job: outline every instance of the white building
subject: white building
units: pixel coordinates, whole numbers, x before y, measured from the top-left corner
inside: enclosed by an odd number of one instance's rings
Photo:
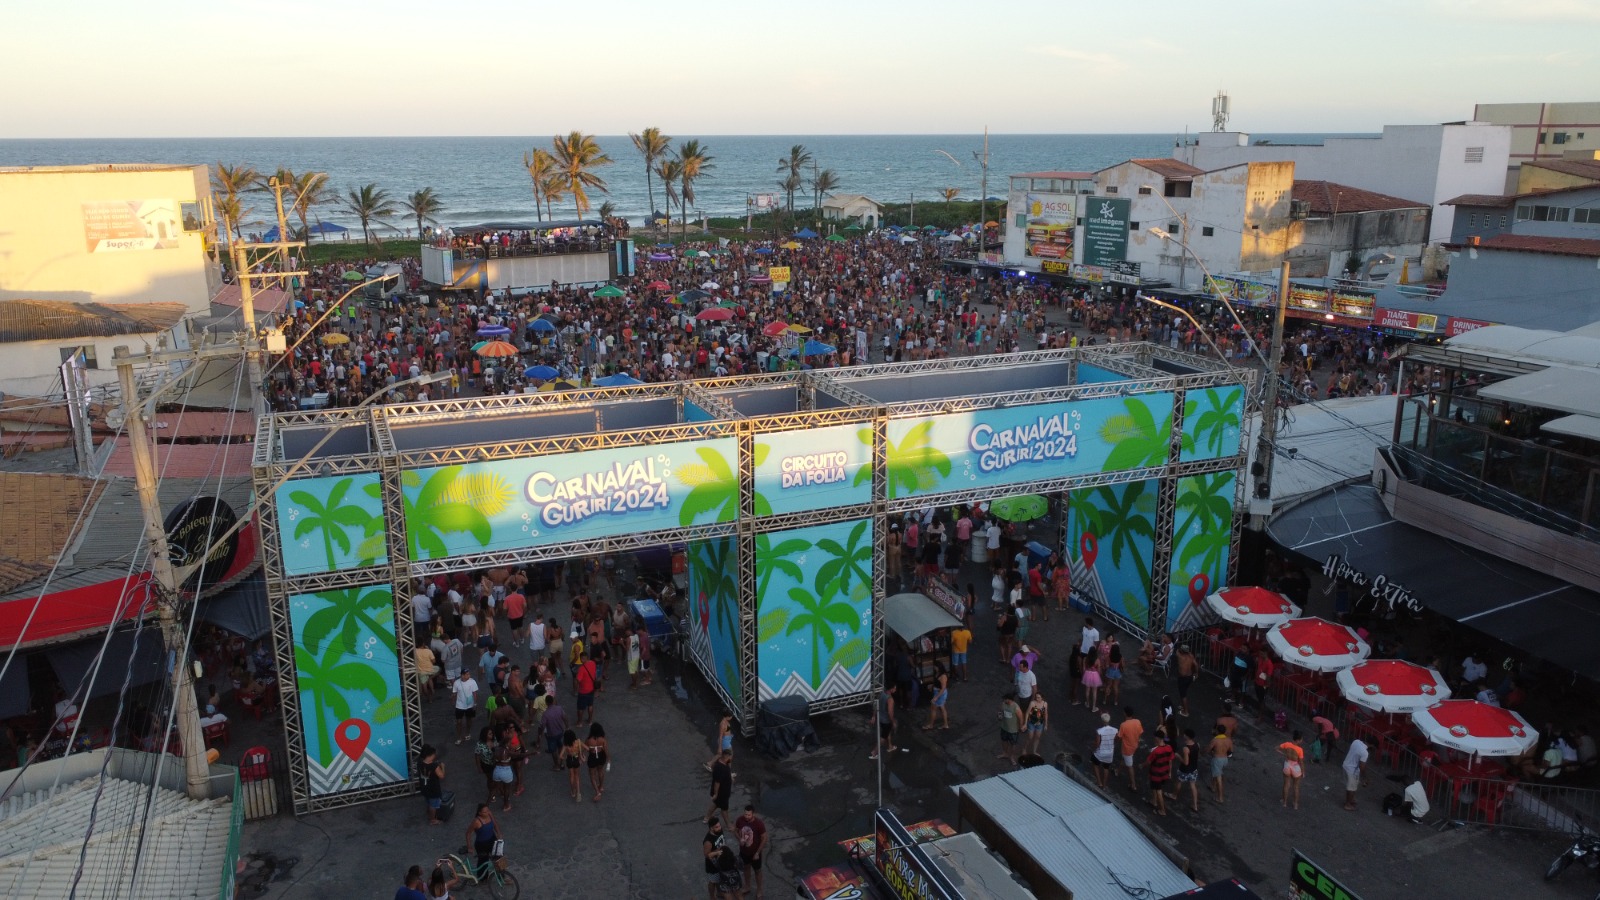
[[[0,395],[59,396],[63,390],[60,368],[73,354],[82,352],[86,387],[103,389],[118,382],[112,354],[115,345],[128,345],[138,354],[143,348],[180,350],[189,348],[188,307],[178,303],[126,303],[117,305],[61,301],[0,299],[0,354],[6,362],[0,370]],[[104,393],[96,390],[97,400]]]
[[[822,215],[827,220],[850,220],[864,227],[876,228],[881,218],[882,209],[881,204],[863,195],[848,194],[826,196],[822,203]]]
[[[206,239],[212,228],[208,170],[205,165],[113,165],[0,167],[0,300],[21,299],[109,304],[181,303],[191,312],[204,312],[220,284],[220,273],[207,254]]]
[[[1074,171],[1047,171],[1011,174],[1002,251],[1005,264],[1034,272],[1048,271],[1054,274],[1066,274],[1073,260],[1080,215],[1080,196],[1093,194],[1095,173]]]
[[[1429,202],[1433,209],[1430,243],[1446,242],[1451,236],[1452,210],[1443,204],[1464,194],[1502,194],[1511,152],[1512,128],[1478,121],[1429,125],[1385,126],[1379,138],[1331,138],[1317,145],[1252,144],[1248,133],[1230,132],[1206,133],[1174,150],[1174,158],[1207,171],[1248,162],[1293,162],[1297,178],[1337,182],[1392,196]]]

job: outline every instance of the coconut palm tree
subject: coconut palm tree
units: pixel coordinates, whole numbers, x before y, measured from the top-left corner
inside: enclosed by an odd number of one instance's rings
[[[820,213],[822,200],[826,196],[837,190],[839,186],[839,178],[836,172],[830,169],[824,169],[819,172],[815,172],[810,182],[814,195],[814,210]]]
[[[787,178],[782,183],[787,193],[787,205],[792,216],[794,210],[794,195],[801,182],[801,171],[813,162],[813,156],[803,145],[797,144],[791,147],[788,156],[779,159],[776,171],[780,174],[787,173]]]
[[[547,151],[537,148],[524,154],[523,164],[531,179],[536,208],[536,218],[542,221],[543,217],[541,202],[547,197],[545,187],[556,173],[556,159]]]
[[[656,174],[663,182],[668,226],[666,230],[670,234],[670,217],[672,204],[681,202],[678,190],[678,183],[682,173],[682,163],[675,157],[669,157],[659,161],[656,168]]]
[[[587,191],[591,189],[604,193],[608,193],[605,181],[590,170],[613,163],[612,159],[602,152],[594,137],[577,131],[572,131],[567,135],[553,137],[553,149],[558,171],[562,172],[565,190],[572,196],[580,222],[590,206]]]
[[[378,187],[376,183],[369,183],[358,188],[349,189],[346,196],[341,201],[347,211],[356,217],[360,223],[365,243],[372,243],[371,224],[375,221],[381,224],[385,224],[384,220],[397,215],[399,211],[385,190]]]
[[[714,168],[714,158],[706,152],[706,148],[697,140],[688,140],[681,144],[677,152],[677,160],[680,166],[678,177],[681,187],[679,199],[682,216],[681,223],[682,230],[686,233],[687,227],[687,206],[693,203],[695,199],[693,187],[694,182],[705,175],[710,169]]]
[[[566,194],[566,181],[564,173],[557,171],[553,171],[543,181],[541,190],[545,198],[547,214],[550,220],[554,221],[554,206],[563,200]]]
[[[947,204],[948,204],[959,196],[960,190],[954,187],[948,187],[940,191],[941,195]]]
[[[424,222],[437,224],[437,215],[443,211],[444,206],[441,198],[433,192],[432,187],[425,187],[401,201],[401,205],[410,216],[414,217],[417,224],[417,236],[421,238]]]
[[[652,178],[657,162],[665,158],[670,152],[670,136],[666,135],[657,127],[648,127],[640,133],[628,135],[636,149],[644,159],[647,178],[647,191],[650,207],[650,223],[654,224],[656,217]]]
[[[301,223],[303,235],[309,236],[309,219],[314,208],[336,202],[337,196],[325,172],[304,172],[295,175],[292,188],[293,192],[291,210]]]
[[[616,212],[615,204],[612,201],[608,200],[603,202],[597,209],[597,215],[603,222],[615,216]]]
[[[215,196],[214,207],[223,214],[225,230],[234,239],[240,239],[240,219],[242,207],[240,195],[253,189],[260,180],[260,174],[254,169],[245,165],[227,166],[218,161],[212,174],[212,189]]]

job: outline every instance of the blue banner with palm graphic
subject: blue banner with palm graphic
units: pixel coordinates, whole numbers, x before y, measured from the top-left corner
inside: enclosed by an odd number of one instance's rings
[[[1238,454],[1240,447],[1244,392],[1243,387],[1231,386],[1200,390],[1191,390],[1186,395],[1184,431],[1193,438],[1185,443],[1179,459],[1186,461],[1215,459]]]
[[[1084,489],[1071,492],[1068,546],[1073,588],[1103,610],[1124,619],[1141,631],[1149,627],[1149,620],[1158,482],[1153,479],[1123,484]]]
[[[986,487],[1001,487],[1041,479],[1162,465],[1168,462],[1173,394],[1164,392],[1121,397],[1112,397],[985,409],[918,419],[897,419],[887,423],[885,455],[888,497],[894,499]]]
[[[819,428],[759,434],[754,438],[754,508],[757,516],[816,510],[867,503],[871,500],[872,427],[868,424],[847,424]]]
[[[1167,631],[1184,631],[1207,624],[1204,597],[1225,586],[1233,524],[1236,473],[1228,471],[1179,479],[1176,501],[1170,585],[1168,589]]]
[[[874,528],[870,518],[760,534],[755,538],[758,609],[758,674],[762,701],[777,696],[799,696],[812,701],[870,691],[872,580]]]
[[[278,487],[274,495],[285,574],[292,576],[329,572],[381,564],[387,561],[386,531],[378,473],[362,473],[353,475],[310,478],[290,481]]]
[[[386,584],[289,596],[288,604],[295,658],[294,687],[299,699],[311,795],[316,796],[407,781],[409,752],[402,713],[401,676],[397,651],[394,600],[391,586]]]
[[[736,520],[740,485],[737,440],[730,437],[408,470],[402,474],[408,559],[426,560]]]
[[[690,648],[707,670],[713,673],[735,708],[741,708],[743,696],[740,673],[744,670],[739,655],[740,633],[737,539],[732,536],[691,542],[688,546],[687,558],[690,607]]]

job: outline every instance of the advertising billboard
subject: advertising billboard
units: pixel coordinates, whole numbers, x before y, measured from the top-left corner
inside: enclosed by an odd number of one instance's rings
[[[392,588],[385,583],[361,587],[289,596],[288,603],[295,661],[294,688],[298,696],[310,793],[313,797],[407,781],[410,750],[406,740]]]
[[[274,495],[283,566],[286,575],[294,576],[323,573],[387,563],[386,528],[378,473],[359,473],[351,475],[291,480],[279,486]]]
[[[760,700],[781,696],[800,696],[809,702],[871,691],[872,594],[874,527],[871,518],[757,534],[755,541],[758,612],[757,654]]]
[[[1294,849],[1290,877],[1289,900],[1359,900],[1358,896],[1298,850]]]
[[[1024,255],[1029,258],[1040,259],[1071,260],[1076,223],[1077,196],[1068,194],[1027,193],[1025,197],[1026,210]]]
[[[1083,263],[1092,266],[1106,266],[1126,260],[1130,219],[1131,201],[1125,198],[1094,197],[1087,200],[1084,222],[1084,234]]]
[[[179,202],[173,199],[88,201],[81,204],[87,253],[177,249],[185,227]]]
[[[885,457],[888,498],[895,499],[987,487],[1000,487],[1035,480],[1162,465],[1167,461],[1173,397],[1169,392],[976,410],[924,418],[896,419],[887,423]]]
[[[735,520],[739,493],[737,439],[729,437],[407,470],[402,475],[409,560],[427,560]]]
[[[820,428],[758,434],[754,440],[754,511],[760,516],[824,509],[870,502],[871,482],[872,427],[868,424],[847,424]]]
[[[1432,333],[1438,330],[1438,315],[1378,308],[1374,312],[1373,326],[1381,328],[1412,331],[1424,333]]]

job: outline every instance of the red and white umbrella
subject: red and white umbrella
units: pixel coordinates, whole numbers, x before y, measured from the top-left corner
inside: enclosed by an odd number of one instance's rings
[[[1329,672],[1349,667],[1366,659],[1370,653],[1370,646],[1349,627],[1315,617],[1307,617],[1287,621],[1271,628],[1266,635],[1267,644],[1287,663],[1318,672]]]
[[[1229,587],[1208,595],[1205,599],[1209,608],[1224,620],[1253,628],[1267,628],[1290,620],[1299,616],[1301,612],[1285,595],[1258,587]]]
[[[1441,675],[1433,669],[1398,660],[1370,660],[1337,672],[1336,680],[1344,697],[1356,704],[1381,713],[1408,713],[1429,707],[1450,697],[1451,692]]]
[[[777,337],[789,332],[789,324],[781,321],[776,321],[766,325],[763,329],[763,334],[768,337]]]
[[[1501,757],[1516,756],[1526,752],[1537,744],[1540,735],[1523,717],[1514,711],[1473,700],[1446,700],[1431,707],[1412,713],[1412,720],[1431,743],[1476,756]]]

